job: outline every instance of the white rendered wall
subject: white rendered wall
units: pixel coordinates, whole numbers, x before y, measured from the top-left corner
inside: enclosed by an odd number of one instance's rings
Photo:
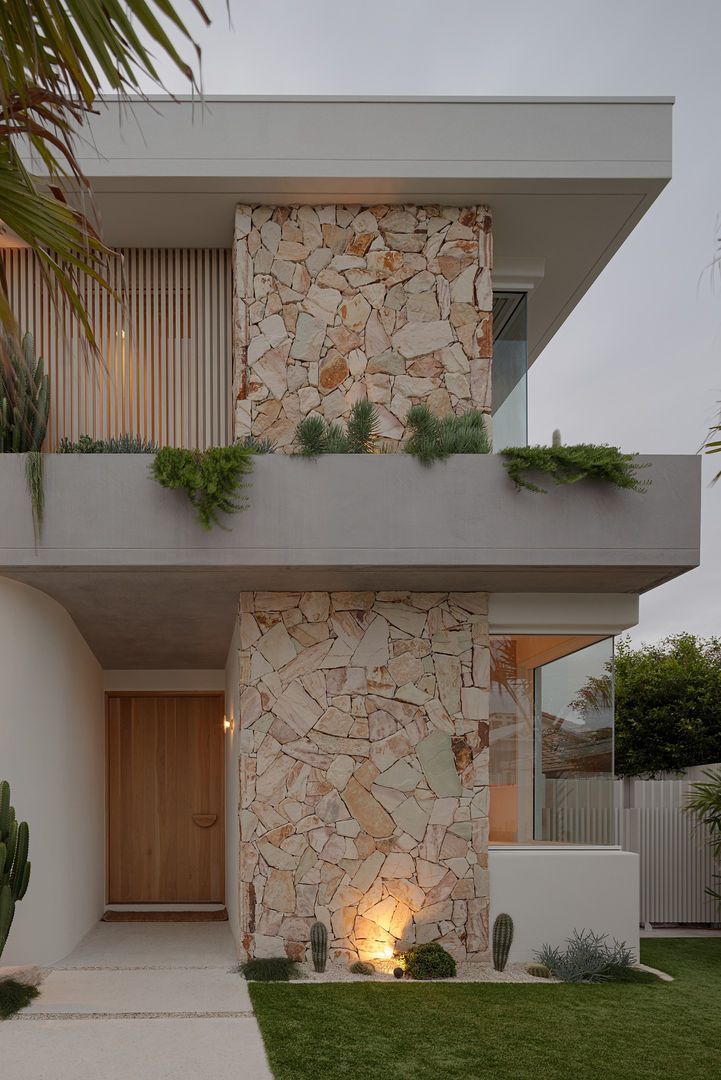
[[[103,914],[105,894],[105,723],[101,668],[66,611],[47,595],[23,584],[0,577],[0,779],[10,780],[12,800],[20,819],[29,821],[31,876],[27,897],[17,905],[14,923],[1,962],[50,964],[66,955]]]
[[[635,854],[614,849],[491,847],[489,851],[490,888],[490,925],[499,913],[508,912],[514,920],[514,938],[510,956],[511,961],[530,962],[536,949],[545,943],[559,945],[575,930],[590,929],[624,941],[639,955],[639,857]]]
[[[226,675],[223,669],[132,669],[128,670],[103,670],[103,686],[106,691],[124,691],[147,692],[221,691],[225,689]]]
[[[237,621],[229,649],[225,672],[225,714],[232,727],[225,732],[225,869],[226,876],[225,898],[230,927],[240,954],[240,933],[238,885],[240,830],[238,809],[240,801],[239,780],[240,729],[239,718],[240,680],[239,657],[240,640],[239,625]]]

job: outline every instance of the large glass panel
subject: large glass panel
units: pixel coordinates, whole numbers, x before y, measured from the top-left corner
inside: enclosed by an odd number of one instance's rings
[[[610,844],[615,842],[613,799],[613,702],[612,639],[574,635],[492,635],[491,640],[490,751],[490,841],[498,843],[529,843],[540,842]]]
[[[615,844],[613,804],[613,660],[612,639],[606,639],[572,654],[538,667],[535,671],[535,837],[540,840],[577,843]]]
[[[492,433],[494,450],[498,452],[507,446],[527,445],[527,357],[526,294],[521,292],[498,292],[494,294],[493,311],[493,330],[494,336],[492,370]]]

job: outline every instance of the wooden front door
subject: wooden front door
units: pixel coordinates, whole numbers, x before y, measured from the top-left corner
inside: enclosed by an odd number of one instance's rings
[[[224,903],[224,740],[222,695],[109,695],[108,700],[107,753],[108,769],[108,903]]]

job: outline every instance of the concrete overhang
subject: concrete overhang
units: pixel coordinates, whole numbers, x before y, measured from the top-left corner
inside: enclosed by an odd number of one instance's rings
[[[498,456],[459,456],[426,469],[406,455],[330,456],[314,462],[278,455],[257,458],[249,492],[249,508],[207,534],[200,528],[183,494],[162,489],[149,477],[147,457],[112,455],[46,456],[46,507],[42,544],[34,545],[22,455],[0,457],[0,573],[43,590],[65,605],[104,668],[216,668],[224,666],[240,590],[487,590],[493,593],[639,594],[698,565],[701,479],[699,457],[669,456],[648,457],[650,486],[643,495],[592,482],[550,489],[547,495],[515,491]]]
[[[652,203],[671,177],[672,98],[635,98],[241,97],[210,97],[203,100],[157,98],[103,104],[80,148],[80,164],[91,182],[106,241],[116,247],[230,247],[236,203],[394,203],[489,204],[493,212],[497,287],[532,288],[529,306],[529,359],[532,363]]]

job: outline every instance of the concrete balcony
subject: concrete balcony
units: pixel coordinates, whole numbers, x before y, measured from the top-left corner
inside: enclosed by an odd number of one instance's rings
[[[0,456],[0,573],[46,591],[66,607],[105,666],[181,666],[212,667],[223,666],[239,590],[388,589],[614,593],[644,591],[699,565],[701,461],[693,456],[651,456],[642,476],[652,482],[643,496],[590,481],[568,487],[550,487],[547,495],[515,490],[497,456],[458,456],[426,469],[406,455],[328,457],[313,461],[277,455],[258,457],[247,492],[249,509],[227,519],[227,529],[201,530],[183,493],[164,490],[149,476],[147,456],[49,455],[46,459],[46,514],[41,545],[35,548],[22,456]],[[148,642],[167,638],[169,655],[147,664]]]

